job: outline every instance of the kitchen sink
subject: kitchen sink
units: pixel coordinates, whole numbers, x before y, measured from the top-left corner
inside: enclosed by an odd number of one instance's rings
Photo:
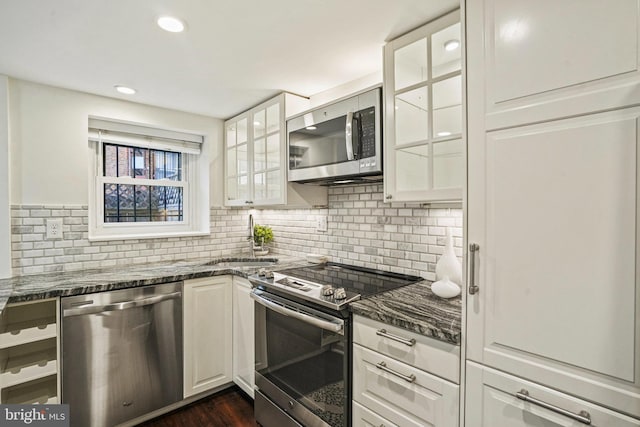
[[[236,260],[222,261],[214,261],[204,264],[204,265],[224,267],[267,267],[275,265],[278,261],[274,257],[269,259],[249,260],[242,261],[242,260],[234,261]]]

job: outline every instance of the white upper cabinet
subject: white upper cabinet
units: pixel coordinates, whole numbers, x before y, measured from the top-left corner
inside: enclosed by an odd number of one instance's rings
[[[461,199],[464,176],[464,159],[462,75],[462,39],[459,12],[456,11],[411,32],[387,44],[384,49],[385,163],[385,201],[448,201]]]
[[[301,206],[323,206],[327,204],[326,187],[306,186],[287,182],[286,171],[286,126],[285,118],[306,108],[309,100],[287,93],[283,93],[259,105],[252,109],[225,122],[225,206],[267,206],[286,205],[294,207]]]
[[[468,254],[469,282],[478,286],[477,292],[469,287],[467,310],[467,355],[468,359],[640,419],[640,290],[637,284],[639,263],[638,152],[640,108],[628,106],[640,102],[637,67],[638,49],[638,2],[622,0],[613,2],[594,0],[552,2],[531,0],[482,0],[467,3],[468,153],[467,241],[480,247],[477,252]]]
[[[572,0],[531,2],[527,0],[485,0],[469,5],[468,10],[474,9],[484,17],[484,26],[473,32],[474,36],[469,38],[468,53],[473,54],[472,44],[484,52],[485,58],[481,67],[468,74],[468,80],[477,79],[485,93],[487,129],[496,129],[521,124],[536,122],[637,104],[640,100],[640,76],[638,68],[638,27],[639,21],[637,0]]]

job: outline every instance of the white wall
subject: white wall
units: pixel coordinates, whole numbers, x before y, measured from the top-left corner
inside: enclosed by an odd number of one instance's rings
[[[8,108],[9,86],[9,79],[5,76],[0,74],[0,278],[10,277],[11,273],[11,259],[10,255],[11,247],[10,243],[11,239],[10,198],[10,174],[11,164],[9,160],[9,112]]]
[[[211,187],[210,205],[218,206],[222,205],[222,120],[198,115],[58,88],[9,78],[9,92],[11,172],[11,204],[22,205],[55,204],[77,204],[86,205],[88,201],[88,115],[97,116],[140,123],[162,128],[203,134],[206,138],[203,154],[209,156]],[[2,142],[0,135],[0,151]],[[2,158],[0,153],[0,168]]]
[[[370,87],[382,84],[382,70],[366,75],[360,78],[343,84],[319,93],[310,96],[309,101],[309,108],[313,108],[346,96]]]

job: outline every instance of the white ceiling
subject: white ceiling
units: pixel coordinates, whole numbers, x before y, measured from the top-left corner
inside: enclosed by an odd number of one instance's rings
[[[457,0],[96,0],[0,0],[0,73],[17,78],[101,95],[223,118],[228,118],[284,90],[308,96],[380,70],[382,65],[383,43],[459,6]],[[187,21],[187,31],[179,34],[167,33],[155,25],[156,17],[169,14]],[[119,95],[113,88],[115,83],[136,88],[139,92],[134,96]]]

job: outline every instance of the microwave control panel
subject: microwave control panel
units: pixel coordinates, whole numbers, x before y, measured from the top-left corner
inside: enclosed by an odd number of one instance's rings
[[[359,112],[359,125],[361,153],[359,157],[362,159],[370,157],[375,157],[376,153],[376,146],[375,142],[376,138],[375,132],[376,124],[375,110],[373,106]]]

